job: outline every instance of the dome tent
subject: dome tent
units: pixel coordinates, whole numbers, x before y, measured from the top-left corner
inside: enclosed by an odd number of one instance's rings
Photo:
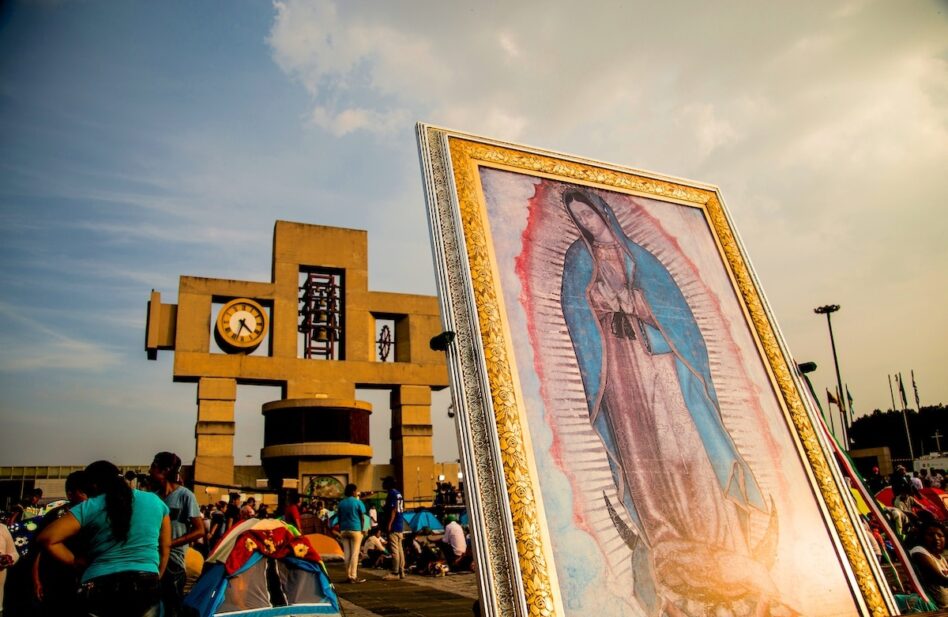
[[[204,617],[234,615],[239,614],[243,617],[271,617],[291,615],[340,615],[339,603],[320,556],[305,537],[296,536],[283,521],[250,519],[236,526],[223,538],[206,562],[205,570],[183,602],[189,614]]]

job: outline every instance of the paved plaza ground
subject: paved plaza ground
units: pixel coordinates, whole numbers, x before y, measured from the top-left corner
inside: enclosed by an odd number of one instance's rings
[[[352,584],[341,582],[346,580],[344,565],[339,562],[326,563],[342,605],[344,617],[374,617],[395,616],[420,617],[467,617],[473,615],[472,606],[478,597],[477,578],[473,573],[451,575],[440,577],[409,575],[402,581],[382,581],[387,571],[375,569],[360,569],[359,576],[366,579],[366,584]]]

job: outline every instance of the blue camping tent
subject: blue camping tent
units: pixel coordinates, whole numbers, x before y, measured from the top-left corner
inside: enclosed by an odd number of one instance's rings
[[[321,559],[306,551],[310,543],[303,538],[295,538],[283,521],[249,519],[236,526],[221,541],[207,560],[205,570],[184,600],[185,606],[199,617],[213,617],[239,614],[243,617],[267,617],[307,615],[340,616],[339,602]]]
[[[427,527],[432,531],[443,531],[444,527],[431,511],[422,510],[410,513],[406,513],[406,521],[413,532],[417,532]],[[409,519],[408,514],[411,515]]]

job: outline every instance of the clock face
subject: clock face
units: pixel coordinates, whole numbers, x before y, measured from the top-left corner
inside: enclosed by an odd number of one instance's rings
[[[230,301],[223,306],[217,317],[217,332],[219,341],[223,346],[238,350],[246,350],[258,346],[265,338],[268,322],[267,314],[259,303],[251,299],[239,298]]]

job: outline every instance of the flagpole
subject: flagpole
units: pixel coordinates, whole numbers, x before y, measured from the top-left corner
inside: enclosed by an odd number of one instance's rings
[[[914,468],[914,453],[910,434],[909,423],[907,418],[906,401],[903,382],[901,377],[901,373],[897,373],[897,380],[899,384],[900,396],[903,404],[902,409],[902,413],[905,426],[909,449],[909,452],[912,463],[912,467]]]
[[[849,412],[849,421],[851,426],[854,421],[854,416],[853,399],[848,388],[848,383],[845,387],[846,393],[846,400]]]
[[[914,369],[910,370],[915,399],[917,407],[917,410],[920,414],[921,410],[920,401],[917,386],[914,375]]]
[[[892,376],[887,374],[888,382],[889,384],[890,394],[892,405],[891,409],[894,411],[896,410],[896,406],[895,402],[894,393],[892,385]]]
[[[842,433],[845,440],[846,440],[844,446],[846,451],[849,451],[848,436],[848,429],[846,409],[841,390],[837,390],[837,408],[839,412],[841,420],[841,424],[843,428]]]
[[[832,402],[830,394],[827,388],[827,414],[829,421],[830,425],[830,429],[832,433],[835,440],[839,443],[839,438],[836,432],[836,428],[834,418],[835,414],[832,412]]]

